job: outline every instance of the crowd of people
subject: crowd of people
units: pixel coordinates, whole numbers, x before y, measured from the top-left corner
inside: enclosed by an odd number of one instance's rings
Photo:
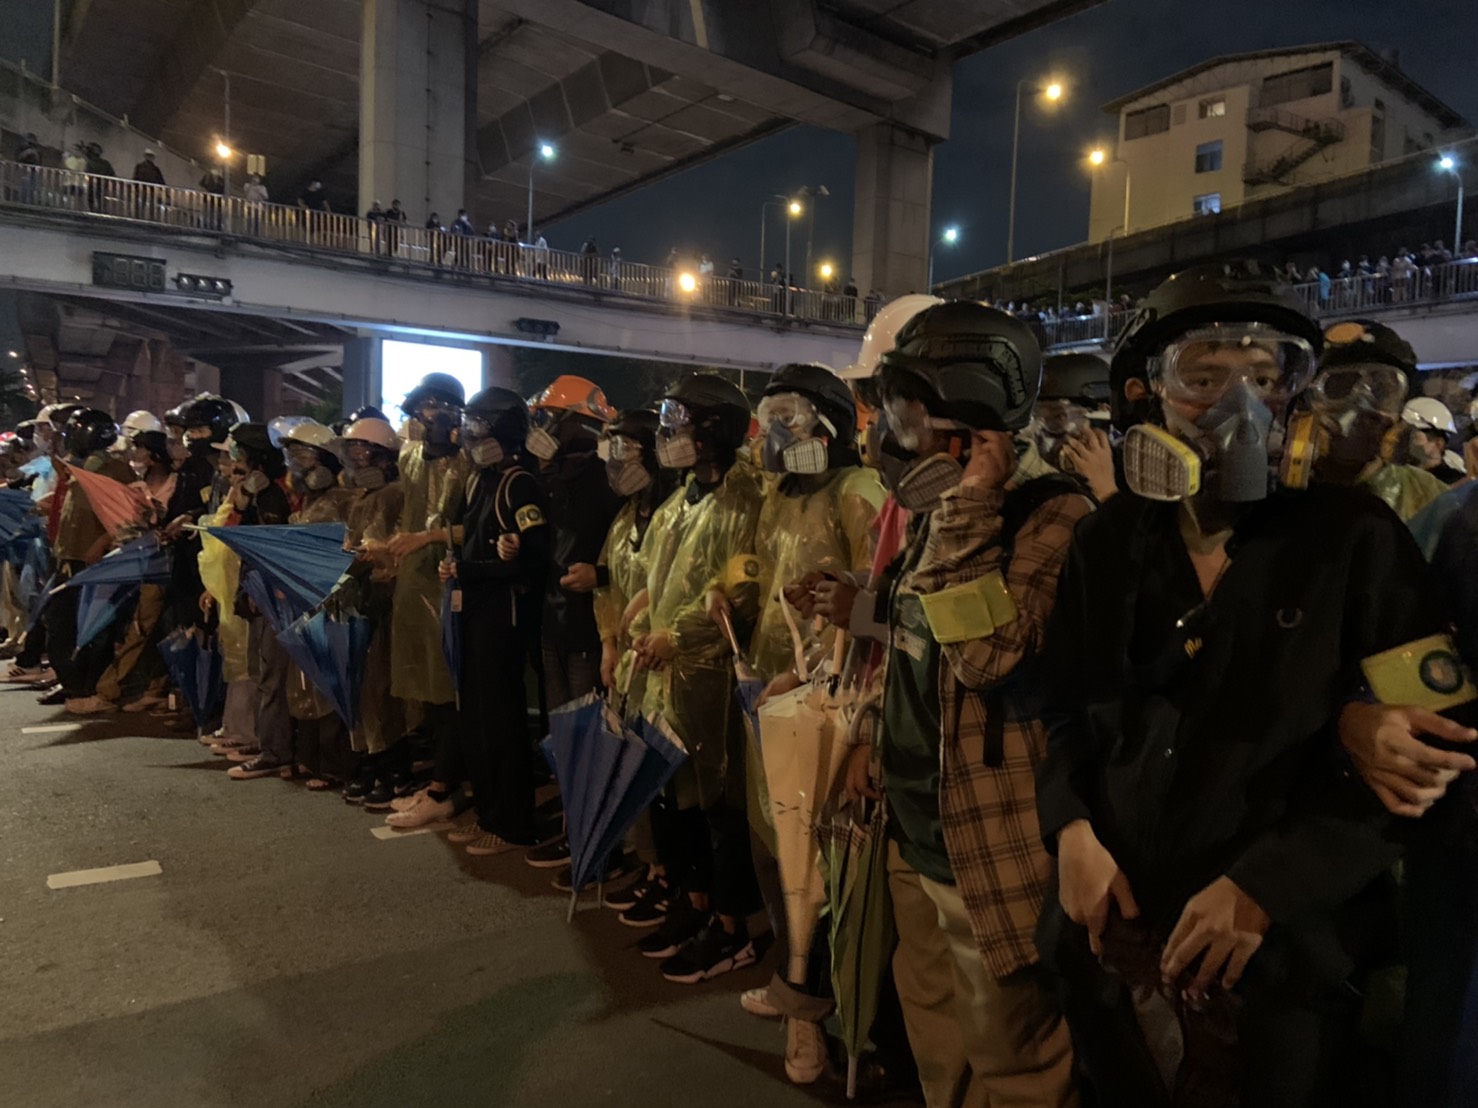
[[[1474,1103],[1478,944],[1471,661],[1478,657],[1473,466],[1442,470],[1447,424],[1426,408],[1412,348],[1387,326],[1355,320],[1322,330],[1278,276],[1244,262],[1185,271],[1149,293],[1108,361],[1087,354],[1045,358],[1025,321],[981,303],[909,295],[881,308],[852,366],[785,365],[769,377],[757,405],[722,375],[690,372],[645,406],[614,412],[592,381],[565,375],[529,400],[495,386],[467,398],[456,379],[432,372],[403,400],[404,427],[367,408],[335,428],[302,418],[261,421],[206,393],[159,417],[53,404],[6,438],[8,483],[32,490],[62,583],[116,544],[67,464],[138,485],[172,570],[110,634],[74,651],[76,608],[63,588],[15,645],[14,680],[57,681],[45,699],[79,713],[158,708],[169,694],[147,646],[183,626],[217,640],[228,686],[220,721],[200,735],[239,781],[292,778],[411,829],[454,821],[446,837],[471,855],[521,858],[571,885],[569,838],[538,842],[536,716],[597,693],[619,714],[663,721],[688,757],[603,870],[607,900],[667,981],[696,984],[757,961],[752,922],[767,908],[784,969],[738,999],[749,1013],[786,1020],[786,1075],[807,1084],[825,1072],[833,982],[825,939],[787,933],[764,763],[736,683],[736,654],[761,680],[759,742],[769,706],[797,693],[816,659],[847,659],[833,678],[858,687],[831,802],[886,812],[886,901],[896,939],[873,1041],[887,1074],[915,1074],[927,1104],[1271,1106]],[[200,527],[285,527],[342,520],[354,565],[336,600],[369,621],[357,726],[346,727],[285,652],[251,568],[225,560]],[[441,648],[445,618],[462,632],[456,669]]]

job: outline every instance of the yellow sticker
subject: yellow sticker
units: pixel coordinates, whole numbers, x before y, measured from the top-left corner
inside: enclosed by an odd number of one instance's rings
[[[540,508],[536,505],[526,505],[515,512],[515,523],[520,533],[537,526],[543,525],[546,521]]]
[[[920,597],[926,618],[936,641],[942,644],[950,644],[984,638],[1017,619],[1018,610],[1001,574],[997,570],[975,580]]]
[[[760,573],[760,566],[758,558],[752,554],[734,556],[729,560],[725,568],[724,585],[727,590],[746,583],[758,580]]]
[[[1365,659],[1361,667],[1369,686],[1379,701],[1386,704],[1418,706],[1431,711],[1440,711],[1478,699],[1478,693],[1449,636],[1441,633],[1411,642]]]

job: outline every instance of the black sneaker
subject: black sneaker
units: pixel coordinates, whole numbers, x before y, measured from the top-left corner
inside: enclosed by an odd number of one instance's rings
[[[666,919],[661,927],[640,939],[637,944],[640,953],[645,957],[655,959],[665,959],[673,957],[689,939],[698,934],[709,922],[711,914],[693,909],[687,898],[680,896],[672,905]]]
[[[399,795],[391,783],[386,780],[377,780],[372,788],[363,796],[362,803],[365,811],[383,811],[391,809],[393,800]]]
[[[614,855],[609,859],[604,877],[593,878],[587,885],[598,882],[609,883],[619,880],[635,871],[635,862],[625,855]],[[553,879],[551,883],[556,890],[563,892],[573,891],[572,880],[572,867],[566,865]]]
[[[633,905],[620,913],[617,920],[625,925],[638,928],[646,928],[660,925],[667,919],[674,903],[675,895],[665,880],[659,878],[652,881]]]
[[[623,911],[633,907],[644,894],[649,886],[657,879],[647,869],[638,878],[624,887],[614,892],[607,893],[604,899],[604,905],[614,910]]]
[[[544,869],[568,867],[570,860],[570,846],[567,838],[563,837],[556,840],[531,849],[526,854],[525,860],[531,867]]]
[[[694,937],[687,941],[677,953],[665,961],[661,967],[663,978],[676,983],[695,984],[752,964],[757,960],[754,946],[742,924],[734,934],[727,933],[716,918],[712,918]]]
[[[373,776],[361,776],[348,783],[342,791],[342,796],[346,803],[358,805],[364,803],[366,797],[374,788],[375,782]]]

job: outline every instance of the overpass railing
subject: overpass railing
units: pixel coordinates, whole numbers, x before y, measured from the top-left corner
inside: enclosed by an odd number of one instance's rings
[[[757,281],[742,280],[515,242],[281,204],[223,196],[196,189],[157,185],[75,171],[0,161],[0,203],[15,207],[72,213],[99,221],[155,225],[300,248],[327,255],[379,258],[415,269],[469,274],[502,280],[580,288],[649,300],[696,304],[756,314],[862,327],[875,309],[860,298]]]

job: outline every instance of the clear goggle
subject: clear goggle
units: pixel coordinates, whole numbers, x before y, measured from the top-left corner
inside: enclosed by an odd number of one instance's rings
[[[1302,390],[1313,376],[1315,362],[1313,349],[1307,341],[1261,323],[1211,324],[1180,336],[1151,361],[1151,373],[1169,399],[1199,407],[1210,408],[1238,383],[1247,383],[1270,407],[1278,406]]]
[[[663,431],[669,435],[674,435],[693,426],[694,422],[690,411],[681,401],[670,399],[663,399],[659,409],[659,422]]]
[[[416,406],[414,415],[423,422],[430,423],[445,417],[457,417],[462,413],[459,406],[435,399],[426,399]]]
[[[344,455],[356,466],[362,466],[367,464],[372,460],[375,444],[362,440],[346,440],[344,447]]]
[[[1055,437],[1065,437],[1082,433],[1091,425],[1091,413],[1083,406],[1070,400],[1058,400],[1038,401],[1033,410],[1032,424],[1041,433]]]
[[[1310,399],[1316,408],[1328,410],[1343,410],[1362,406],[1394,415],[1399,414],[1406,400],[1408,382],[1405,374],[1395,367],[1380,363],[1346,365],[1320,371],[1310,386]]]
[[[964,423],[932,416],[922,400],[908,399],[898,394],[890,395],[885,391],[883,406],[889,432],[901,448],[912,453],[920,453],[931,449],[943,433],[969,430]]]
[[[461,426],[463,436],[470,440],[480,440],[492,436],[492,426],[488,420],[476,415],[464,413],[462,417]]]
[[[317,449],[306,444],[296,443],[289,443],[284,450],[285,455],[290,463],[299,468],[310,468],[318,464],[318,453]]]
[[[819,424],[830,434],[835,434],[835,428],[818,410],[812,401],[799,393],[780,393],[764,397],[757,408],[757,419],[761,433],[769,429],[772,423],[778,423],[794,433],[808,433]]]
[[[634,461],[640,460],[643,455],[643,449],[641,444],[638,440],[622,435],[607,436],[602,440],[606,445],[608,460],[619,462]]]

